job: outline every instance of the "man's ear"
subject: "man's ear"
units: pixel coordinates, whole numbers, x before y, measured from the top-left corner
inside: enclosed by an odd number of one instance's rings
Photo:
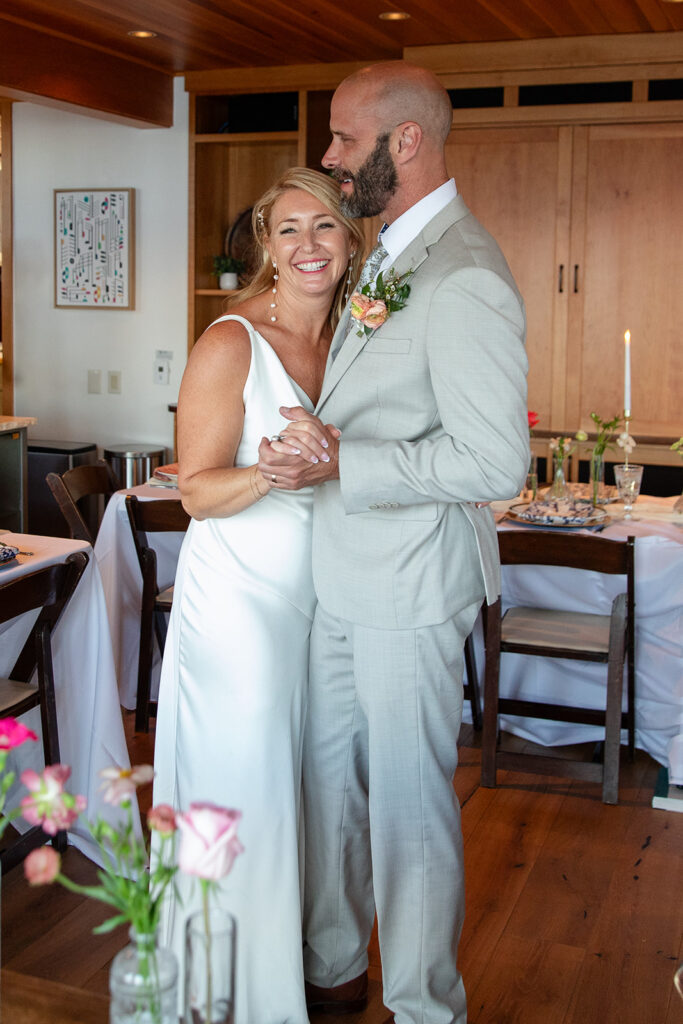
[[[394,132],[393,147],[395,160],[400,163],[407,162],[415,157],[419,149],[422,139],[422,130],[419,124],[415,122],[403,122],[397,126]]]

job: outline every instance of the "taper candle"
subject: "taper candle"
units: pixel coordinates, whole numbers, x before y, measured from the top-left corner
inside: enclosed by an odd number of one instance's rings
[[[630,330],[626,330],[624,337],[624,357],[625,361],[624,366],[624,416],[628,419],[631,413],[631,376],[630,353],[630,343],[631,339]]]

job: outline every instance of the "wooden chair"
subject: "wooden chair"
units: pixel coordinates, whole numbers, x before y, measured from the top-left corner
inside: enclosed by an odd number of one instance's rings
[[[120,488],[120,484],[107,462],[100,459],[97,463],[75,467],[61,475],[54,473],[47,474],[46,480],[67,523],[72,538],[86,541],[94,546],[94,539],[78,505],[88,498],[101,495],[108,497]]]
[[[19,615],[40,609],[38,616],[8,678],[0,679],[0,717],[18,716],[35,707],[40,707],[45,765],[60,763],[60,756],[51,644],[51,634],[85,569],[89,558],[83,551],[69,555],[66,562],[47,567],[0,585],[0,623],[4,623]],[[0,853],[0,864],[4,873],[23,860],[30,851],[52,838],[35,825]],[[59,832],[53,841],[59,850],[66,849],[66,832]],[[37,669],[37,683],[30,682]]]
[[[559,611],[538,607],[513,607],[501,618],[501,600],[488,608],[482,750],[482,786],[495,787],[497,767],[602,781],[603,802],[617,804],[621,728],[627,728],[630,758],[635,753],[634,538],[616,542],[593,536],[563,534],[549,531],[501,531],[498,536],[502,565],[528,565],[559,566],[625,577],[625,591],[615,598],[609,615]],[[567,705],[499,697],[499,664],[502,651],[548,658],[574,659],[607,663],[605,710],[589,709],[572,704],[572,677],[568,666],[566,679]],[[513,753],[497,749],[499,714],[605,726],[603,764],[527,753]],[[627,666],[627,711],[622,713],[623,673]],[[586,586],[592,585],[587,575]]]
[[[480,694],[472,635],[465,640],[464,652],[465,674],[467,681],[464,685],[464,698],[470,700],[473,728],[479,732],[482,728],[482,720]]]
[[[126,507],[143,581],[141,609],[140,645],[139,650],[135,726],[136,732],[149,732],[149,716],[156,716],[157,702],[150,699],[155,634],[160,654],[164,652],[167,628],[166,616],[170,612],[173,598],[173,585],[160,592],[157,581],[157,566],[156,553],[148,542],[147,533],[164,532],[185,532],[191,519],[183,508],[181,502],[173,499],[140,501],[133,495],[127,495]]]

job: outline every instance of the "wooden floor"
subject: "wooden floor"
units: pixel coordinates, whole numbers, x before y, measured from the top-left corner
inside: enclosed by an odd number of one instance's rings
[[[463,727],[456,787],[461,804],[466,857],[467,913],[459,957],[469,999],[469,1024],[683,1024],[683,1004],[672,986],[673,974],[683,954],[683,814],[650,809],[658,765],[641,752],[633,765],[623,762],[619,806],[602,805],[598,785],[501,772],[497,790],[479,787],[479,738],[468,725]],[[110,935],[92,937],[91,928],[109,914],[104,906],[54,887],[29,890],[19,867],[2,878],[2,966],[18,974],[50,979],[91,992],[106,993],[109,961],[127,939],[123,927]],[[312,1017],[312,1024],[382,1024],[388,1012],[382,1006],[380,955],[372,939],[370,1004],[365,1013],[343,1017]],[[65,872],[77,880],[93,880],[94,867],[71,847],[65,858]],[[126,718],[132,761],[150,762],[153,739],[132,736],[132,716]],[[140,796],[148,807],[151,795],[149,786]],[[7,1024],[23,1024],[26,1019],[2,1019]]]

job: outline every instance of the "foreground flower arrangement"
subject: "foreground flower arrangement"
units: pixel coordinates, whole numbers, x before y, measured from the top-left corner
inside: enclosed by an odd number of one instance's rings
[[[153,990],[160,985],[161,963],[154,939],[159,922],[163,899],[178,870],[198,878],[202,889],[202,908],[207,946],[211,945],[209,902],[211,891],[230,872],[243,847],[236,833],[242,813],[207,803],[193,803],[185,813],[177,813],[169,805],[154,806],[147,815],[149,834],[158,837],[149,845],[134,831],[133,800],[137,787],[152,780],[155,772],[149,764],[126,769],[114,765],[101,772],[104,802],[121,807],[124,813],[122,825],[116,827],[100,817],[87,825],[100,853],[103,867],[97,871],[98,885],[84,886],[69,879],[61,870],[61,855],[48,844],[33,850],[24,861],[24,874],[31,886],[59,883],[70,891],[94,898],[114,908],[115,914],[92,930],[99,935],[127,922],[131,925],[131,938],[139,938],[136,986],[146,983],[153,993],[136,992],[132,1020],[165,1022],[168,1007],[162,1005],[162,994]],[[70,794],[64,789],[72,771],[65,765],[48,765],[42,772],[24,771],[20,779],[30,792],[13,811],[4,813],[7,794],[15,779],[15,772],[5,772],[8,751],[38,736],[15,719],[0,719],[0,836],[11,819],[22,816],[32,825],[39,825],[50,835],[71,827],[87,805],[84,796]],[[207,958],[204,992],[209,994],[200,1018],[208,1024],[212,1023],[212,959]],[[176,997],[177,968],[174,964],[169,1004],[172,1017],[177,1020]],[[175,840],[179,830],[181,841],[176,863]]]

